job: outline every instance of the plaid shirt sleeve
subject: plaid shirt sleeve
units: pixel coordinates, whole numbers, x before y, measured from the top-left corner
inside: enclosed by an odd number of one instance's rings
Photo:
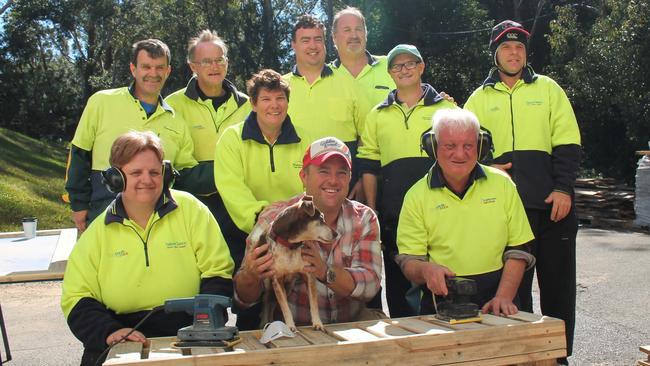
[[[354,230],[351,243],[352,247],[352,258],[350,266],[345,268],[352,276],[356,286],[350,296],[355,299],[366,302],[372,299],[379,290],[380,286],[381,260],[380,231],[377,217],[371,209],[363,205],[353,201],[352,206],[354,214],[359,219],[353,220],[353,226]]]

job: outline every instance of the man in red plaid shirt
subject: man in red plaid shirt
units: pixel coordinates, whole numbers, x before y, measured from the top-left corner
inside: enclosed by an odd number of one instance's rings
[[[349,150],[344,143],[331,136],[314,141],[306,151],[300,176],[305,188],[305,192],[286,201],[277,202],[269,206],[260,214],[257,222],[247,240],[247,249],[241,268],[235,276],[235,302],[240,307],[247,308],[259,302],[263,291],[262,280],[272,275],[271,267],[273,260],[268,243],[250,250],[251,246],[266,230],[284,209],[300,200],[305,194],[313,196],[314,203],[323,214],[326,223],[340,234],[337,240],[327,244],[315,241],[305,241],[302,250],[303,259],[306,263],[305,270],[314,274],[317,280],[318,302],[321,321],[326,324],[379,318],[386,316],[378,311],[366,309],[366,302],[373,298],[380,288],[381,258],[378,221],[374,212],[368,207],[358,202],[346,199],[351,175],[351,158]],[[293,287],[287,290],[287,300],[297,326],[311,324],[306,283],[298,276]],[[277,307],[272,320],[282,319],[281,310]]]

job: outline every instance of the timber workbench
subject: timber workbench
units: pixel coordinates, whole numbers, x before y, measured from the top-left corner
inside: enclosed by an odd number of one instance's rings
[[[555,359],[566,355],[566,346],[564,324],[562,320],[534,314],[521,312],[508,318],[485,315],[481,323],[450,325],[431,316],[425,316],[325,325],[326,332],[313,330],[309,327],[299,327],[299,334],[294,338],[282,338],[265,345],[259,343],[260,331],[240,331],[241,342],[228,352],[218,349],[195,348],[182,351],[170,347],[175,337],[153,338],[149,346],[143,348],[140,343],[128,342],[119,344],[112,349],[104,365],[147,365],[151,366],[174,365],[184,366],[221,365],[393,365],[509,365],[514,364],[537,365],[555,365]]]

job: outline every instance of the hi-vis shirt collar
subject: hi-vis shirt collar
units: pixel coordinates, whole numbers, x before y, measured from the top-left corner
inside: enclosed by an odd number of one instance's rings
[[[324,78],[333,75],[333,72],[331,68],[330,68],[326,63],[321,71],[321,78]],[[292,69],[292,74],[299,77],[303,77],[302,76],[299,72],[297,66],[297,64],[295,64]]]
[[[422,83],[421,86],[423,93],[422,98],[424,106],[432,105],[439,102],[443,100],[442,96],[430,85],[426,83]],[[387,97],[377,108],[380,109],[388,107],[393,104],[397,103],[397,89],[394,89],[389,93]]]
[[[224,79],[222,83],[222,89],[229,91],[232,96],[237,104],[238,107],[240,107],[248,101],[241,96],[233,83],[226,79]],[[197,76],[193,76],[188,83],[184,94],[191,100],[198,101],[199,97]]]
[[[113,223],[122,223],[129,218],[124,207],[122,199],[122,193],[119,193],[107,208],[105,219],[105,225]],[[153,210],[158,213],[159,218],[161,218],[178,207],[169,190],[170,189],[164,189]]]
[[[257,121],[257,116],[256,112],[251,112],[245,120],[242,130],[242,140],[250,139],[262,144],[268,144],[264,137]],[[289,116],[287,115],[281,126],[281,132],[277,140],[274,144],[288,144],[297,143],[301,141],[300,137],[298,136]]]
[[[160,94],[158,96],[158,101],[160,105],[164,110],[173,114],[175,114],[173,108],[166,103]],[[139,100],[136,96],[135,93],[135,82],[132,82],[128,88],[129,92],[134,99]]]
[[[440,168],[438,163],[436,162],[430,169],[427,175],[428,184],[431,189],[442,188],[446,187],[446,182],[444,178],[442,170]],[[476,181],[479,179],[488,179],[483,169],[477,162],[475,166],[470,174],[470,178],[467,183],[467,186],[465,187],[465,191]]]
[[[487,78],[483,83],[483,88],[489,86],[494,87],[497,83],[501,81],[497,67],[493,67],[490,71]],[[538,76],[530,65],[526,65],[523,70],[521,78],[522,78],[524,82],[528,84],[532,83],[536,80]]]
[[[379,63],[379,59],[372,55],[366,50],[365,53],[367,59],[368,65],[373,66],[374,66]],[[339,58],[337,58],[332,62],[332,66],[336,67],[334,68],[338,68],[341,66],[341,62]]]

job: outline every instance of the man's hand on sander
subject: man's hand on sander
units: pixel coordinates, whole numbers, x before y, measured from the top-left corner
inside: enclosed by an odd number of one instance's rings
[[[106,342],[108,345],[112,345],[121,341],[123,337],[127,334],[132,331],[132,328],[121,328],[112,333],[107,337]],[[147,343],[147,338],[140,332],[136,330],[132,332],[129,336],[125,338],[125,340],[145,344]]]
[[[426,263],[422,273],[426,281],[427,287],[436,295],[447,296],[448,292],[448,287],[447,289],[445,278],[455,276],[455,273],[446,267],[438,264],[432,263]]]

